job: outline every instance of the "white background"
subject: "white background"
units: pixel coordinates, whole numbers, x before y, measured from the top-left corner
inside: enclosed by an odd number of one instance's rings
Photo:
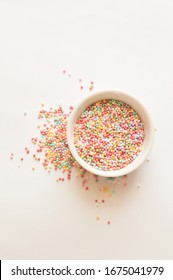
[[[0,116],[1,120],[0,143],[0,259],[7,259],[173,259],[173,178],[172,174],[173,160],[172,144],[173,94],[172,70],[173,60],[173,2],[168,0],[148,0],[144,1],[134,0],[89,0],[85,1],[35,0],[31,1],[21,0],[0,0]],[[130,93],[139,99],[149,109],[157,130],[150,162],[144,164],[136,171],[128,176],[128,185],[125,192],[106,200],[106,204],[98,209],[93,202],[99,193],[97,185],[91,185],[88,192],[81,187],[81,180],[73,175],[72,182],[56,183],[57,174],[47,174],[40,164],[35,164],[30,156],[26,157],[24,153],[25,145],[32,150],[31,137],[38,135],[37,124],[37,114],[43,101],[49,107],[55,107],[60,103],[67,109],[89,94],[88,85],[92,79],[95,83],[95,90],[116,89]],[[84,91],[80,91],[78,78],[83,78]],[[63,68],[72,74],[71,78],[62,74]],[[10,152],[14,152],[14,160],[10,161]],[[107,220],[111,220],[111,226],[106,225]],[[100,215],[100,221],[96,221],[96,215]],[[24,156],[24,162],[20,163],[21,156]],[[33,173],[32,166],[37,167]],[[137,189],[139,183],[141,188]]]

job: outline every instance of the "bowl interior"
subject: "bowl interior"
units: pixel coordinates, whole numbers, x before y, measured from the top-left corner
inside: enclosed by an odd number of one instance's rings
[[[122,176],[131,172],[141,165],[148,155],[152,145],[154,136],[154,128],[150,117],[148,113],[141,103],[133,97],[125,93],[117,91],[105,91],[103,92],[96,93],[84,100],[74,109],[69,118],[67,129],[67,138],[69,147],[73,156],[80,165],[87,170],[97,175],[107,177],[115,177]],[[130,105],[138,114],[141,118],[144,125],[145,137],[141,151],[134,161],[133,161],[125,167],[119,170],[113,171],[103,171],[95,168],[90,165],[81,158],[77,152],[76,148],[74,144],[74,127],[76,122],[79,118],[83,111],[90,105],[98,101],[105,99],[114,99],[119,100]]]

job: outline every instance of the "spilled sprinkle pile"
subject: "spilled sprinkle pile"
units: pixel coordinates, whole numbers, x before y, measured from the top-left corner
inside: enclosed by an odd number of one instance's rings
[[[98,102],[87,109],[80,118],[77,124],[75,134],[76,140],[76,144],[79,154],[82,153],[88,162],[96,165],[97,168],[103,167],[106,170],[110,168],[113,170],[121,168],[130,162],[138,153],[140,151],[144,136],[143,126],[136,112],[126,104],[120,103],[110,100],[107,102]],[[79,177],[81,181],[81,187],[87,191],[92,190],[93,179],[98,186],[97,190],[98,194],[94,201],[94,205],[98,208],[105,205],[105,204],[116,192],[118,186],[123,187],[127,186],[127,175],[117,178],[104,178],[90,173],[78,164],[73,157],[68,147],[66,131],[68,118],[73,110],[72,106],[69,107],[69,113],[65,113],[61,105],[56,108],[44,109],[45,107],[44,103],[42,103],[38,116],[39,123],[37,127],[39,132],[38,136],[32,138],[31,140],[35,147],[35,153],[27,147],[24,148],[26,156],[32,156],[35,161],[41,163],[46,171],[50,173],[55,170],[57,174],[56,182],[63,182],[71,179],[72,170],[75,170],[76,177]],[[116,108],[116,114],[123,117],[127,116],[127,122],[122,124],[117,121],[116,126],[116,130],[119,134],[121,145],[119,145],[110,141],[111,134],[109,132],[115,124],[111,122],[112,117],[113,112],[108,107]],[[80,136],[83,141],[90,137],[91,139],[90,147],[93,145],[97,145],[96,154],[91,154],[92,148],[89,156],[86,157],[87,146],[83,145],[80,151]],[[79,82],[79,88],[82,92],[86,89],[92,91],[94,87],[94,82],[84,83],[80,77]],[[111,158],[110,162],[105,162],[104,158],[104,154],[111,153],[113,148],[113,155],[117,154],[120,156],[115,159]],[[97,129],[99,129],[99,133],[104,130],[108,125],[108,135],[101,134],[101,139],[96,137],[98,136]],[[99,141],[106,146],[106,151],[103,150],[102,157],[98,159],[98,155],[102,149],[99,145]],[[63,75],[71,78],[72,74],[66,70],[63,70]],[[20,168],[25,158],[22,154],[18,168]],[[100,216],[96,215],[95,219],[98,221],[102,220]],[[14,160],[14,153],[10,153],[10,159]],[[106,109],[106,117],[104,120],[102,115]],[[134,149],[133,142],[137,143],[138,148]],[[106,224],[111,226],[111,221],[107,219]],[[33,166],[31,171],[35,172],[36,170],[35,166]],[[125,135],[126,137],[126,143],[122,140]],[[130,139],[126,135],[130,131]],[[114,160],[116,160],[116,168],[113,164]],[[92,122],[95,123],[92,130]],[[26,118],[27,114],[25,111],[24,115]],[[102,121],[99,120],[101,114]],[[93,114],[90,109],[94,110]],[[81,135],[81,131],[83,131],[83,135]],[[149,163],[149,158],[147,160]]]

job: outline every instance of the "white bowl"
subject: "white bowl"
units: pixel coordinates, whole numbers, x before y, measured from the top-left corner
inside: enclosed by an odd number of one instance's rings
[[[79,104],[76,107],[71,114],[68,121],[67,130],[67,138],[69,147],[72,154],[76,161],[84,168],[90,172],[100,176],[109,177],[117,177],[122,176],[129,173],[133,171],[137,168],[144,162],[148,155],[152,146],[154,137],[154,129],[152,121],[148,113],[142,104],[137,100],[133,97],[128,94],[122,92],[116,91],[102,91],[104,92],[99,92],[92,95],[86,98]],[[125,167],[119,170],[113,171],[106,171],[100,170],[90,165],[81,158],[77,152],[76,148],[74,144],[74,127],[76,122],[79,118],[84,110],[90,105],[100,100],[104,100],[105,99],[112,99],[119,100],[130,105],[138,114],[141,118],[144,125],[145,136],[141,152],[139,154],[132,162]]]

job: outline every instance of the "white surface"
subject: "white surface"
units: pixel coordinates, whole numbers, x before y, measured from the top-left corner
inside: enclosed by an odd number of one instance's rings
[[[82,103],[77,104],[71,115],[68,121],[67,130],[67,138],[69,147],[71,152],[73,156],[80,165],[84,168],[90,172],[100,176],[109,177],[119,177],[127,174],[133,171],[141,165],[147,158],[153,144],[155,129],[153,125],[153,122],[148,112],[140,102],[135,98],[131,95],[122,92],[116,91],[105,91],[101,92],[98,92],[94,94],[90,95],[81,102]],[[130,105],[139,115],[144,125],[145,137],[141,152],[140,153],[137,158],[124,168],[119,170],[113,171],[107,171],[99,170],[89,164],[80,157],[76,149],[74,142],[74,127],[77,121],[85,109],[90,105],[94,103],[104,99],[115,99],[120,100]]]
[[[172,128],[173,111],[172,104],[173,36],[172,38],[173,20],[172,14],[173,1],[149,0],[143,1],[127,0],[49,1],[0,0],[0,94],[1,98],[0,113],[1,120],[0,169],[1,174],[0,193],[0,259],[115,259],[160,259],[173,258],[173,181],[172,177],[173,155],[171,143],[173,135]],[[93,79],[95,83],[95,91],[107,89],[116,89],[131,93],[139,99],[150,111],[157,128],[154,146],[152,150],[150,163],[146,163],[128,177],[128,197],[114,195],[104,206],[97,209],[93,202],[97,193],[96,187],[87,192],[82,189],[80,180],[75,178],[69,183],[59,184],[55,182],[56,174],[47,174],[39,164],[33,173],[31,169],[34,164],[32,158],[26,157],[20,169],[18,166],[25,146],[31,147],[30,138],[38,134],[37,127],[37,114],[41,102],[53,107],[60,103],[66,108],[70,105],[74,105],[90,92],[80,92],[78,78],[82,78],[85,82],[84,87]],[[63,68],[72,73],[71,79],[62,75]],[[9,161],[11,151],[15,154],[14,161]],[[98,212],[101,218],[98,223],[95,218]],[[106,225],[107,219],[111,219],[111,226]],[[141,183],[141,189],[135,188]]]

